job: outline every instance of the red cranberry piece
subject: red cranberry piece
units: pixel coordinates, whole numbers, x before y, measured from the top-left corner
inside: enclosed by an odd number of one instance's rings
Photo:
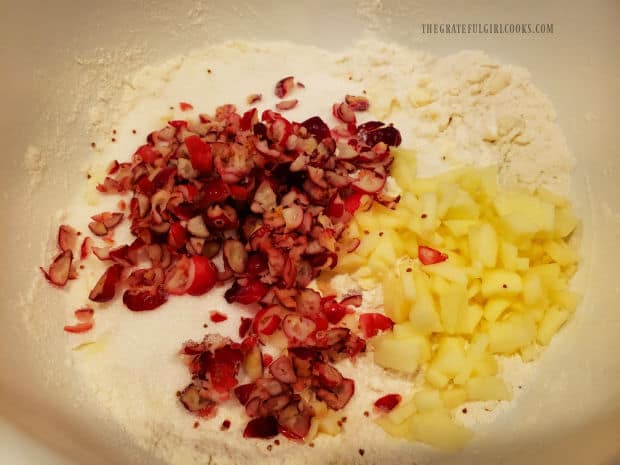
[[[236,280],[231,288],[226,291],[225,296],[228,303],[236,302],[247,305],[258,302],[266,295],[269,289],[268,286],[260,281],[250,279],[245,286],[241,286]]]
[[[394,323],[391,319],[384,315],[379,313],[366,313],[359,316],[359,325],[363,332],[365,337],[368,338],[375,336],[380,331],[388,330],[392,329]]]
[[[274,416],[263,417],[255,418],[249,421],[244,430],[243,436],[246,438],[257,438],[268,439],[277,436],[279,432],[278,424]]]
[[[376,408],[382,411],[388,412],[392,410],[401,402],[402,398],[400,394],[388,394],[378,399],[374,404]]]
[[[331,133],[329,128],[325,122],[319,117],[315,116],[308,119],[301,123],[302,126],[306,128],[308,132],[312,135],[320,142],[324,139],[330,137]]]
[[[148,311],[157,308],[165,303],[169,297],[159,286],[154,289],[135,289],[137,290],[130,289],[125,291],[123,295],[123,302],[128,309],[134,311]]]

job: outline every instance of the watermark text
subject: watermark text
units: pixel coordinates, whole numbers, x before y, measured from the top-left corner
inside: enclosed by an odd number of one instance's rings
[[[423,23],[421,25],[423,34],[542,34],[554,34],[554,23],[540,23],[536,24],[532,23]]]

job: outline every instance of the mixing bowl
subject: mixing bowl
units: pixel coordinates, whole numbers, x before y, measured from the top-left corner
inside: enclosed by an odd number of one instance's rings
[[[43,301],[30,302],[26,297],[33,286],[42,286],[36,267],[44,262],[56,219],[52,213],[68,202],[82,181],[81,172],[94,129],[89,125],[91,104],[105,98],[112,109],[119,96],[121,78],[147,63],[156,63],[206,43],[232,39],[287,40],[337,50],[370,33],[381,38],[442,55],[464,49],[482,49],[500,61],[530,68],[534,83],[550,97],[577,163],[571,195],[583,220],[582,269],[575,284],[585,296],[573,320],[564,328],[539,361],[538,375],[510,413],[498,418],[479,445],[436,463],[482,464],[620,464],[620,358],[617,354],[620,323],[618,278],[620,210],[620,155],[616,138],[620,122],[617,99],[620,94],[620,4],[614,0],[576,2],[523,0],[519,2],[479,0],[464,2],[440,0],[368,0],[303,2],[112,0],[102,2],[21,0],[4,2],[0,22],[0,55],[4,70],[0,88],[4,142],[0,180],[2,187],[0,253],[0,416],[0,453],[3,463],[157,464],[157,460],[137,448],[101,409],[76,408],[72,400],[78,387],[70,366],[66,366],[62,333],[53,328],[62,325],[61,296],[50,291]],[[553,34],[426,34],[421,25],[436,23],[553,23]],[[26,305],[37,305],[40,319],[22,319]],[[41,147],[39,158],[27,150],[29,146]],[[35,329],[35,336],[25,329],[26,324]]]

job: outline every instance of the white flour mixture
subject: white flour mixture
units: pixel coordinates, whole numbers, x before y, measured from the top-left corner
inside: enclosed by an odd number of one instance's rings
[[[499,164],[503,183],[529,187],[545,186],[560,192],[568,192],[572,162],[549,100],[530,83],[528,71],[496,63],[482,52],[465,52],[440,59],[423,52],[408,51],[396,45],[374,42],[362,42],[341,54],[288,43],[231,43],[209,47],[143,70],[126,81],[122,103],[113,116],[114,125],[96,141],[98,147],[87,170],[92,176],[82,195],[59,218],[85,232],[89,215],[113,208],[117,200],[98,195],[94,189],[110,159],[127,160],[149,132],[165,125],[168,120],[198,116],[198,112],[213,113],[216,106],[231,102],[244,112],[248,94],[264,94],[258,110],[274,107],[273,85],[284,76],[292,75],[306,87],[295,89],[291,97],[299,100],[299,105],[285,115],[297,122],[317,114],[332,125],[331,104],[342,100],[345,94],[367,94],[371,103],[369,118],[394,122],[404,138],[402,146],[418,151],[419,175],[430,175],[464,164],[484,165]],[[356,394],[343,413],[348,418],[341,437],[317,437],[312,448],[281,439],[281,444],[267,451],[272,441],[246,441],[240,435],[245,422],[240,408],[231,403],[220,408],[217,417],[193,427],[195,419],[178,404],[174,393],[190,379],[186,369],[176,354],[182,342],[189,338],[200,339],[205,332],[216,331],[231,335],[237,332],[238,316],[217,325],[209,321],[209,311],[226,307],[222,287],[203,298],[176,297],[154,312],[131,313],[118,302],[96,306],[96,329],[84,335],[67,335],[70,362],[90,395],[82,401],[108,411],[139,444],[170,463],[186,465],[204,463],[315,463],[318,456],[323,463],[377,463],[385,456],[397,463],[414,459],[422,463],[434,454],[426,447],[388,439],[379,427],[362,415],[382,393],[411,391],[410,381],[386,374],[367,359],[339,366],[345,375],[356,379]],[[72,310],[87,303],[87,295],[104,267],[92,259],[77,281],[68,286],[67,321],[71,321]],[[533,367],[511,362],[504,378],[515,385],[526,384]],[[488,414],[483,409],[462,419],[468,424],[479,423],[479,431],[500,409]],[[92,109],[94,120],[109,120],[110,108],[100,105]],[[41,168],[34,148],[28,158],[32,171]],[[181,113],[178,102],[190,102],[196,110]],[[230,419],[233,425],[226,433],[219,430],[224,419]],[[368,306],[381,299],[366,298]],[[512,408],[517,399],[502,409]]]

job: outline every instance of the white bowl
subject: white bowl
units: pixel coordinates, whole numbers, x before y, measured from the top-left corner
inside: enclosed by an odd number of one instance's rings
[[[382,38],[441,54],[466,49],[482,49],[499,60],[530,68],[534,81],[553,101],[570,147],[578,161],[573,183],[574,197],[584,222],[583,256],[584,300],[576,315],[541,358],[539,375],[520,398],[518,408],[498,420],[482,446],[440,463],[511,464],[620,464],[620,358],[618,351],[620,285],[618,281],[620,209],[618,130],[620,123],[618,107],[620,60],[620,4],[613,0],[568,4],[562,1],[493,2],[474,0],[467,3],[430,0],[405,2],[376,0],[292,2],[273,2],[121,1],[93,2],[24,0],[2,6],[0,58],[4,69],[1,88],[3,143],[0,183],[2,187],[0,259],[4,269],[0,276],[0,411],[5,425],[0,430],[0,455],[13,458],[14,463],[62,463],[64,459],[46,450],[47,446],[71,461],[87,464],[158,463],[136,448],[102,412],[78,410],[70,402],[73,390],[71,368],[64,365],[63,333],[42,328],[36,338],[29,337],[21,315],[38,265],[45,262],[44,252],[56,219],[49,215],[69,199],[81,180],[76,173],[84,161],[90,141],[85,122],[90,102],[104,86],[112,90],[120,77],[146,62],[161,61],[204,43],[234,38],[255,39],[285,39],[334,49],[349,45],[369,27]],[[554,34],[514,36],[490,35],[473,36],[422,34],[421,23],[553,23]],[[44,147],[45,166],[24,168],[24,156],[30,144]],[[51,291],[40,313],[56,312],[62,298]],[[36,171],[42,174],[41,183],[30,187]],[[27,434],[21,439],[11,424]]]

